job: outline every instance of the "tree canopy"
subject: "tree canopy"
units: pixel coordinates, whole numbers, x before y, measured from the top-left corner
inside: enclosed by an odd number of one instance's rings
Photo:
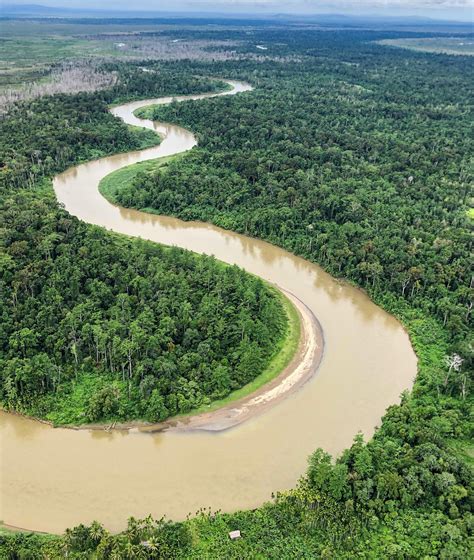
[[[336,558],[462,560],[473,556],[472,376],[470,223],[466,214],[472,183],[472,59],[410,52],[378,45],[375,41],[408,34],[351,30],[323,31],[305,28],[209,29],[179,29],[179,36],[220,37],[237,42],[235,50],[245,56],[259,44],[267,45],[265,58],[210,63],[185,62],[160,65],[161,70],[250,80],[255,89],[252,93],[154,109],[152,117],[185,125],[197,132],[200,146],[174,164],[140,176],[116,195],[122,204],[139,208],[148,207],[187,219],[201,219],[269,240],[322,265],[330,272],[363,287],[377,303],[398,316],[406,326],[419,359],[417,378],[412,392],[404,394],[400,405],[390,406],[371,442],[356,436],[353,445],[335,460],[320,448],[310,457],[308,471],[295,488],[256,510],[226,514],[205,511],[181,524],[131,519],[125,532],[111,536],[98,523],[69,530],[61,538],[22,534],[0,536],[0,550],[14,559],[28,553],[33,558],[85,558]],[[16,360],[39,335],[26,323],[14,338]],[[113,388],[99,394],[91,405],[114,403]],[[19,245],[20,252],[38,251],[47,262],[49,241],[38,250]],[[140,311],[140,284],[128,295]],[[97,245],[104,234],[88,228],[88,239]],[[93,362],[96,349],[94,331],[87,337]],[[167,402],[152,396],[150,403],[158,412]],[[243,538],[231,542],[227,532],[239,529]],[[28,291],[31,269],[19,276]],[[6,272],[17,260],[10,255],[4,258]]]
[[[264,370],[286,332],[287,316],[277,293],[257,278],[203,256],[142,241],[132,241],[83,224],[58,207],[46,178],[51,174],[77,162],[108,153],[136,148],[149,141],[148,135],[136,135],[108,112],[102,93],[48,97],[18,105],[0,122],[3,165],[0,173],[2,238],[1,242],[0,313],[0,401],[3,406],[62,423],[73,423],[142,418],[155,422],[188,411],[245,385]],[[166,73],[158,83],[138,82],[130,94],[167,92]],[[177,81],[187,93],[209,86],[207,80],[186,78],[184,72]],[[135,70],[128,67],[122,84],[124,88]]]

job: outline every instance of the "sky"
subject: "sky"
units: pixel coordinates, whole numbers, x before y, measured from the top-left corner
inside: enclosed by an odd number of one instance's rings
[[[64,0],[0,0],[0,4],[38,4],[62,7],[99,9],[103,10],[150,11],[214,12],[271,14],[280,13],[306,14],[333,13],[353,15],[400,16],[412,15],[425,17],[467,20],[474,21],[474,0],[211,0],[132,0]]]

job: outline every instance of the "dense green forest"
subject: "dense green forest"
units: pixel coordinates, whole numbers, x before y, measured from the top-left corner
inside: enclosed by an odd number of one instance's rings
[[[102,95],[55,96],[17,106],[1,121],[1,218],[2,228],[1,262],[0,401],[4,407],[63,423],[142,418],[155,422],[188,411],[239,388],[263,371],[284,336],[287,322],[279,296],[261,281],[234,267],[226,267],[209,257],[200,257],[178,249],[165,249],[155,244],[125,239],[79,222],[57,206],[46,177],[79,161],[95,158],[106,153],[141,147],[156,139],[155,134],[136,134],[107,112],[105,101],[118,98],[132,83],[131,96],[170,93],[170,88],[180,87],[188,93],[216,87],[216,83],[166,72],[158,82],[133,68],[124,68],[120,88]]]
[[[361,60],[373,54],[361,70],[361,62],[329,69],[331,62],[314,62],[298,65],[265,66],[244,70],[240,64],[238,70],[259,85],[254,92],[233,97],[217,98],[201,103],[189,102],[142,110],[157,120],[178,122],[198,132],[200,146],[187,157],[154,174],[140,177],[116,196],[123,205],[151,209],[189,219],[198,219],[269,240],[322,265],[333,274],[349,278],[370,291],[375,298],[389,292],[437,317],[457,341],[464,338],[470,316],[469,232],[466,205],[472,182],[472,113],[466,104],[472,84],[468,70],[472,63],[464,62],[443,66],[427,60],[413,61],[404,74],[400,69],[400,56],[391,57],[376,47],[359,46]],[[421,86],[404,87],[415,74]],[[219,72],[230,74],[234,65],[226,64]]]
[[[268,46],[268,54],[292,59],[162,65],[160,70],[246,79],[256,87],[250,94],[156,108],[154,117],[184,124],[198,133],[200,147],[164,168],[141,175],[116,195],[124,205],[155,210],[189,219],[201,219],[274,242],[324,266],[330,272],[364,287],[375,301],[400,318],[408,330],[419,359],[419,373],[412,392],[403,395],[401,404],[389,408],[373,439],[366,443],[359,437],[335,462],[322,450],[316,450],[298,487],[254,511],[226,514],[205,512],[183,523],[132,519],[121,535],[109,535],[98,523],[69,530],[63,537],[17,534],[0,534],[0,551],[8,558],[78,558],[287,558],[464,560],[473,557],[472,376],[470,224],[466,212],[472,184],[472,109],[469,103],[472,86],[472,59],[417,53],[378,45],[373,42],[397,34],[354,31],[326,32],[278,29],[255,32],[253,39]],[[227,532],[241,529],[242,539],[230,542]],[[238,31],[225,31],[225,38],[241,37]],[[201,34],[207,38],[219,32],[209,30]],[[238,47],[244,55],[251,46]]]

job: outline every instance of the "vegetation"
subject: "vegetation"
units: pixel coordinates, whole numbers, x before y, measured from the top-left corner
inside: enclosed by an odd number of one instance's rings
[[[131,519],[128,528],[120,535],[110,535],[98,524],[76,528],[59,537],[22,534],[0,536],[0,549],[9,559],[27,554],[35,558],[92,558],[272,558],[463,559],[473,557],[472,387],[471,288],[469,219],[467,213],[472,177],[472,116],[469,104],[473,59],[418,53],[381,46],[375,42],[399,35],[391,32],[343,31],[332,33],[311,30],[261,29],[252,34],[252,43],[265,44],[272,55],[295,57],[300,62],[262,61],[172,64],[174,72],[244,78],[257,87],[252,93],[154,109],[154,118],[177,122],[193,129],[199,136],[199,147],[168,166],[135,175],[128,186],[121,186],[114,195],[125,205],[214,223],[272,241],[324,266],[328,271],[360,285],[380,304],[403,320],[419,358],[419,373],[412,393],[404,394],[400,405],[390,407],[373,439],[366,443],[357,435],[351,448],[334,461],[321,449],[310,457],[308,471],[295,489],[254,511],[227,514],[203,512],[184,523]],[[239,31],[201,31],[200,37],[239,38]],[[242,539],[230,542],[227,532],[241,529]],[[253,45],[245,42],[239,48],[244,55]],[[183,36],[199,32],[179,30]]]
[[[381,44],[410,49],[418,51],[458,55],[474,55],[474,41],[471,35],[466,36],[450,37],[420,38],[392,39],[381,41]]]
[[[157,169],[167,165],[175,156],[170,156],[137,163],[118,170],[110,174],[100,181],[99,190],[103,196],[112,202],[116,202],[117,197],[117,193],[127,187],[137,175],[146,174],[146,175]],[[157,135],[153,132],[153,136],[156,140]],[[144,131],[147,129],[141,129]]]
[[[17,106],[2,122],[2,198],[1,213],[3,226],[1,271],[0,401],[4,407],[46,418],[60,424],[136,418],[158,421],[222,398],[251,381],[266,368],[285,335],[288,321],[280,297],[261,281],[234,267],[227,267],[208,257],[201,257],[176,249],[166,249],[151,243],[128,240],[85,225],[58,208],[45,177],[76,162],[116,151],[148,145],[149,133],[136,135],[106,111],[105,105],[97,95],[83,95],[75,97],[57,96]],[[187,90],[199,90],[203,82],[190,80]],[[133,74],[133,70],[124,76],[124,84]],[[142,92],[135,83],[133,95]]]

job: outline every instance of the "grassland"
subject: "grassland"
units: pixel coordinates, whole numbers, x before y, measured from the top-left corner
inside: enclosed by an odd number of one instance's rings
[[[59,20],[46,19],[10,20],[6,19],[1,21],[0,53],[0,91],[20,88],[25,83],[50,81],[50,69],[55,64],[79,60],[142,59],[148,58],[163,59],[180,59],[198,56],[202,58],[217,56],[215,51],[210,55],[206,50],[210,42],[170,41],[166,34],[168,30],[177,28],[173,21],[101,20]],[[179,26],[183,30],[194,26]]]
[[[388,39],[380,41],[380,44],[424,52],[445,54],[474,56],[474,37],[470,36],[460,36],[458,37],[444,37],[416,38]]]
[[[48,79],[49,70],[51,65],[61,62],[87,58],[107,58],[121,57],[123,53],[116,36],[111,35],[118,34],[157,30],[157,26],[149,24],[137,25],[109,24],[111,25],[66,23],[54,22],[50,20],[6,20],[1,22],[0,55],[0,89],[22,86],[23,83]]]
[[[171,159],[177,156],[170,156],[138,163],[125,167],[106,176],[99,184],[99,191],[105,198],[111,202],[116,203],[116,194],[127,186],[139,173],[151,173],[161,167],[166,166]],[[153,134],[156,139],[156,135],[154,132]]]
[[[79,37],[56,35],[39,35],[14,36],[4,32],[4,27],[9,27],[2,23],[2,37],[0,41],[0,88],[11,87],[16,87],[25,82],[36,81],[47,78],[50,66],[61,61],[83,58],[113,56],[119,54],[118,49],[111,40],[91,40]]]

